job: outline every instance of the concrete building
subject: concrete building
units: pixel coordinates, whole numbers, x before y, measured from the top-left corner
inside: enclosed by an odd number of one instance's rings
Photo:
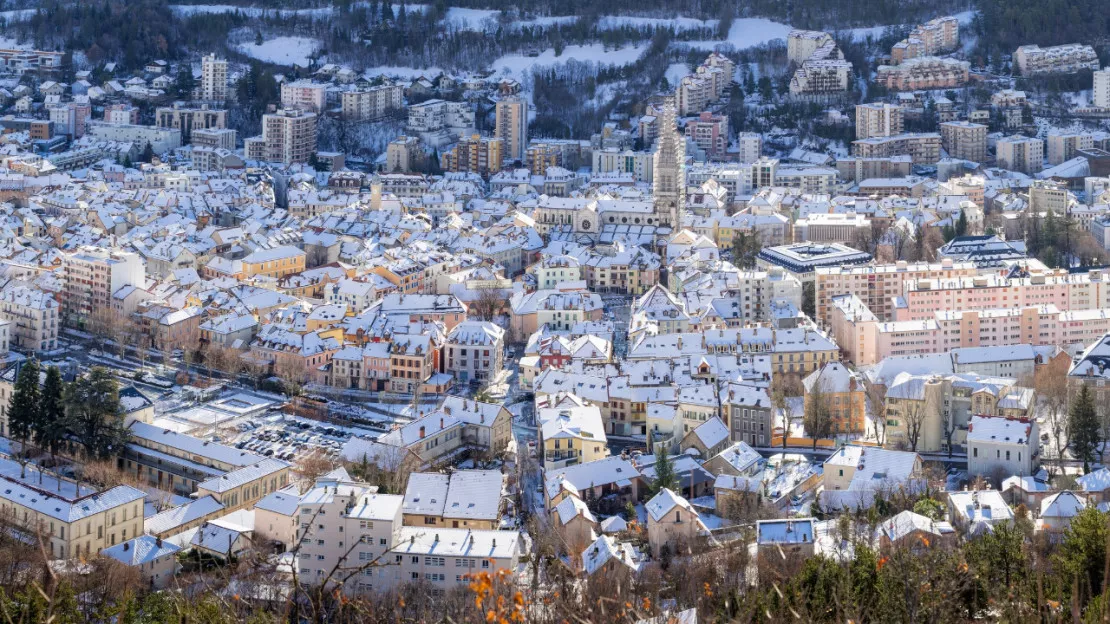
[[[111,558],[139,571],[144,583],[155,590],[167,587],[178,569],[177,558],[180,547],[153,535],[142,535],[100,551],[102,556]]]
[[[1110,109],[1110,68],[1093,72],[1093,88],[1092,105],[1098,108],[1106,109]]]
[[[1034,44],[1019,47],[1013,54],[1013,62],[1018,72],[1024,76],[1043,74],[1062,74],[1075,73],[1083,69],[1095,71],[1100,70],[1100,63],[1097,53],[1090,45],[1080,44],[1068,44],[1043,48]]]
[[[904,126],[904,111],[901,106],[885,103],[873,103],[871,104],[860,104],[855,107],[856,123],[856,139],[865,139],[873,137],[887,137],[902,134]]]
[[[280,95],[281,106],[285,109],[297,109],[308,112],[319,114],[325,110],[327,97],[327,85],[322,83],[316,83],[309,80],[299,80],[292,82],[285,82],[281,84]]]
[[[399,110],[403,105],[403,87],[399,85],[382,85],[362,90],[348,91],[341,93],[341,103],[342,117],[347,120],[364,121],[371,121],[383,119],[395,110]]]
[[[422,153],[419,137],[400,136],[393,140],[387,145],[386,160],[386,172],[408,173],[413,169]]]
[[[10,344],[25,351],[47,351],[57,348],[57,341],[60,328],[59,306],[56,300],[46,292],[26,286],[14,286],[0,292],[0,318],[10,322]]]
[[[897,156],[910,156],[914,164],[935,164],[940,158],[940,153],[942,145],[942,136],[938,133],[906,133],[887,137],[874,137],[853,141],[852,146],[853,155],[862,158],[887,158]]]
[[[513,97],[498,100],[495,107],[495,126],[494,137],[501,139],[504,145],[504,158],[511,160],[524,162],[526,146],[528,141],[528,105],[527,100],[521,97]]]
[[[1077,156],[1079,150],[1091,150],[1094,146],[1094,138],[1092,134],[1086,133],[1069,133],[1054,131],[1049,133],[1047,139],[1049,164],[1053,166],[1058,165]]]
[[[191,144],[196,147],[216,149],[235,150],[237,143],[237,133],[234,129],[220,128],[213,128],[209,129],[196,129],[192,131],[191,138]]]
[[[829,33],[821,31],[808,31],[794,29],[787,35],[788,61],[799,65],[812,56],[817,49],[833,41]]]
[[[948,58],[934,57],[921,57],[908,60],[898,65],[882,65],[877,68],[876,82],[890,90],[908,91],[924,89],[945,89],[962,86],[967,83],[970,75],[970,64],[966,61]]]
[[[762,137],[759,133],[743,132],[737,136],[737,143],[739,148],[738,159],[740,163],[753,163],[759,160],[762,155]]]
[[[153,153],[159,155],[169,153],[181,146],[182,142],[180,129],[126,124],[117,124],[101,122],[89,122],[87,129],[89,135],[104,140],[120,142],[131,142],[141,146],[150,145]]]
[[[488,383],[499,376],[503,368],[504,346],[504,329],[494,323],[478,321],[465,321],[455,326],[448,335],[445,346],[445,355],[446,359],[443,370],[454,376],[459,383],[464,384],[473,382]]]
[[[441,166],[444,171],[451,172],[464,172],[475,173],[484,176],[500,171],[505,152],[505,144],[501,138],[491,137],[485,137],[475,134],[460,140],[453,146],[441,153]]]
[[[1039,464],[1039,437],[1036,419],[1013,419],[997,416],[973,416],[967,428],[968,466],[968,475],[990,478],[997,476],[1001,479],[1010,476],[1030,476],[1035,473]]]
[[[203,101],[221,103],[228,99],[228,66],[226,60],[217,58],[214,54],[208,54],[202,60],[202,73],[200,89],[200,96]]]
[[[138,124],[139,120],[139,108],[128,104],[113,104],[104,107],[104,112],[103,121],[107,123],[120,124]]]
[[[964,121],[952,121],[940,124],[940,130],[942,138],[942,145],[951,157],[971,161],[977,163],[983,163],[986,159],[988,126]]]
[[[704,151],[709,158],[720,158],[724,157],[729,145],[728,117],[724,115],[715,115],[709,112],[701,112],[697,118],[686,122],[685,129],[685,135],[697,145],[699,149]]]
[[[113,294],[126,286],[146,287],[145,267],[139,255],[134,253],[111,251],[102,248],[86,247],[75,253],[62,257],[62,311],[64,315],[86,319],[93,314],[111,310]]]
[[[156,125],[160,128],[174,128],[181,131],[181,138],[183,143],[190,143],[193,129],[210,129],[217,128],[221,129],[227,127],[227,109],[210,109],[205,105],[198,108],[187,107],[177,101],[172,107],[160,107],[155,110]]]
[[[260,144],[256,142],[247,155],[249,159],[262,160],[287,164],[308,162],[316,152],[317,142],[316,124],[317,114],[295,109],[291,110],[281,109],[274,113],[263,115],[262,124],[263,133]]]
[[[1015,135],[999,139],[996,143],[996,159],[998,167],[1027,174],[1032,175],[1042,170],[1044,165],[1044,142],[1040,139],[1027,137],[1019,135]]]

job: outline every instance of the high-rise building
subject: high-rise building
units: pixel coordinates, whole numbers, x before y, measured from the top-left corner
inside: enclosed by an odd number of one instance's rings
[[[1031,175],[1043,170],[1044,150],[1044,143],[1041,139],[1025,137],[1020,135],[1015,135],[998,140],[996,144],[996,158],[998,167]]]
[[[477,173],[484,176],[500,171],[505,152],[505,142],[499,137],[482,137],[476,134],[468,138],[462,138],[452,147],[441,153],[441,166],[444,171],[453,172],[466,172]]]
[[[901,106],[884,103],[858,104],[855,109],[856,117],[856,139],[865,139],[873,137],[887,137],[902,134],[904,126],[904,112]]]
[[[965,121],[953,121],[940,124],[943,147],[951,157],[976,162],[983,162],[986,157],[987,134],[988,130],[987,126]]]
[[[1093,106],[1100,108],[1110,108],[1110,68],[1106,68],[1093,73]]]
[[[528,112],[527,101],[519,97],[500,99],[496,105],[496,116],[495,137],[502,139],[504,143],[506,155],[509,159],[523,161],[525,157],[525,151],[527,143],[527,118]]]
[[[310,112],[321,113],[326,107],[326,93],[327,85],[305,80],[286,83],[281,84],[281,104],[283,108],[288,109],[296,108]]]
[[[1088,150],[1094,147],[1094,135],[1087,133],[1064,133],[1057,131],[1049,132],[1047,139],[1049,164],[1054,166],[1076,157],[1079,150]]]
[[[87,318],[93,314],[111,311],[112,295],[125,286],[145,287],[145,267],[140,256],[134,253],[110,251],[102,248],[86,247],[73,254],[64,257],[62,265],[62,280],[63,286],[62,309],[64,314]]]
[[[419,154],[420,142],[418,137],[400,136],[389,143],[387,147],[387,157],[386,172],[393,173],[407,173],[411,171]]]
[[[200,129],[227,128],[227,110],[209,109],[206,105],[199,108],[192,108],[183,106],[179,103],[175,103],[173,107],[159,107],[156,111],[156,125],[160,128],[175,128],[180,130],[183,144],[191,142],[193,130]]]
[[[228,90],[227,61],[223,59],[218,59],[213,53],[204,57],[202,61],[201,100],[216,102],[223,102],[227,100]]]
[[[262,141],[264,145],[263,152],[263,159],[272,162],[281,162],[286,164],[307,162],[316,151],[316,124],[317,118],[316,114],[295,109],[291,110],[281,109],[272,114],[263,115],[262,125],[263,129]]]
[[[677,231],[681,229],[685,203],[686,178],[685,173],[685,139],[676,131],[675,106],[671,100],[663,107],[656,153],[654,160],[653,187],[654,215],[661,225],[668,226]]]
[[[344,119],[360,121],[362,120],[371,121],[382,119],[391,111],[402,107],[403,86],[399,85],[383,85],[363,90],[350,91],[342,93],[341,98],[342,115]]]

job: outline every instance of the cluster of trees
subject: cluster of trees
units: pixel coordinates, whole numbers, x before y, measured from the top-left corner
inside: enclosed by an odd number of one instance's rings
[[[1110,29],[1110,15],[1103,0],[980,0],[978,7],[979,13],[973,22],[973,28],[979,36],[978,54],[983,58],[995,58],[1011,54],[1019,46],[1028,44],[1053,45],[1081,42],[1104,42]]]
[[[153,58],[176,58],[183,48],[182,37],[192,37],[192,33],[185,32],[177,28],[177,21],[166,3],[159,0],[90,0],[79,2],[69,2],[65,0],[43,0],[36,13],[26,20],[8,25],[11,32],[29,41],[38,49],[49,50],[62,49],[83,51],[90,62],[94,64],[110,60],[119,61],[125,68],[138,68]]]
[[[1107,263],[1108,255],[1089,232],[1082,229],[1071,217],[1058,215],[1050,209],[1043,217],[1037,214],[1027,215],[1024,220],[1025,239],[1029,253],[1051,267],[1058,268],[1100,266]]]
[[[118,452],[129,440],[130,434],[125,426],[117,382],[108,370],[100,367],[93,368],[88,374],[68,383],[63,380],[60,370],[54,366],[47,367],[44,373],[36,360],[30,359],[21,366],[15,382],[8,411],[9,430],[13,438],[20,441],[22,446],[21,457],[26,457],[29,442],[54,456],[67,445],[79,446],[87,459],[104,459]]]

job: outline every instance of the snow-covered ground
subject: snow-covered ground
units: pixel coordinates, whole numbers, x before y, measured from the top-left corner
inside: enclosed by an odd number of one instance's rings
[[[891,26],[875,26],[873,27],[867,27],[851,29],[849,32],[853,41],[859,42],[864,41],[869,37],[873,39],[877,39],[881,37],[886,29]],[[976,11],[965,11],[953,15],[958,21],[963,28],[969,25],[976,15]],[[969,34],[965,31],[961,31],[960,35],[961,39],[965,39]],[[895,25],[910,28],[913,25]]]
[[[714,19],[706,20],[685,17],[667,18],[657,18],[622,16],[603,16],[598,22],[598,30],[617,30],[626,26],[637,28],[652,27],[669,27],[678,32],[703,28],[716,28],[720,21]]]
[[[500,11],[454,7],[449,7],[444,21],[451,27],[462,30],[485,31],[488,27],[495,25]]]
[[[397,66],[376,66],[368,69],[364,74],[367,78],[371,78],[379,76],[411,80],[421,77],[425,77],[429,79],[434,78],[445,72],[440,68],[436,67],[422,68],[417,68]]]
[[[690,68],[688,64],[684,63],[672,63],[665,72],[665,77],[671,87],[675,87],[682,78],[690,74]]]
[[[19,10],[0,11],[0,18],[7,22],[16,22],[30,19],[39,9],[21,9]]]
[[[197,4],[195,5],[169,5],[170,9],[179,16],[186,16],[200,14],[238,13],[249,17],[256,18],[265,15],[270,16],[291,17],[295,15],[299,17],[310,17],[316,19],[326,19],[331,17],[335,8],[330,6],[316,8],[296,9],[280,9],[261,7],[247,7],[222,4]],[[406,13],[423,12],[427,10],[428,4],[406,4]],[[392,5],[394,15],[400,11],[401,4]],[[370,5],[366,1],[355,5]],[[19,13],[19,11],[12,11],[6,13]]]
[[[309,56],[322,46],[318,40],[306,37],[282,36],[261,42],[259,46],[253,41],[235,46],[236,50],[251,57],[263,61],[283,65],[290,65],[309,66]]]
[[[0,49],[30,49],[30,46],[26,44],[19,44],[15,39],[7,37],[0,37]]]
[[[681,44],[696,49],[710,50],[729,45],[738,50],[761,45],[776,40],[785,40],[788,33],[792,30],[790,26],[762,18],[745,18],[735,20],[730,28],[728,38],[724,40],[681,42]]]
[[[491,69],[499,74],[520,80],[537,67],[551,67],[573,61],[592,63],[599,67],[604,66],[620,66],[632,64],[638,60],[647,49],[646,45],[629,46],[609,50],[601,43],[587,45],[576,45],[566,46],[561,55],[555,56],[555,49],[548,49],[536,56],[529,56],[518,54],[511,54],[503,56],[491,64]]]

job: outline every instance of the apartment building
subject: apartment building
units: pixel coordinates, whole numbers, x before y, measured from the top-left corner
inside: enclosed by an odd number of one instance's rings
[[[952,121],[939,124],[942,140],[942,144],[950,157],[981,163],[985,161],[987,152],[987,140],[988,126],[966,121]]]
[[[373,121],[383,119],[395,110],[399,110],[403,105],[403,87],[399,85],[382,85],[366,89],[342,92],[341,97],[341,105],[342,117],[347,120],[362,121]]]
[[[1079,150],[1091,150],[1094,146],[1094,138],[1092,134],[1084,133],[1072,133],[1053,131],[1048,134],[1047,140],[1049,164],[1053,166],[1058,165],[1077,156]]]
[[[399,136],[387,145],[386,156],[386,172],[407,173],[411,172],[418,160],[422,155],[419,137]]]
[[[911,31],[908,37],[893,46],[891,52],[891,58],[894,65],[910,59],[926,56],[933,56],[950,52],[958,46],[959,40],[959,22],[957,18],[952,16],[933,19],[916,27]]]
[[[830,432],[834,435],[846,433],[864,433],[866,426],[866,415],[864,386],[860,377],[840,362],[828,362],[803,379],[804,403],[808,407],[819,395],[832,421]]]
[[[62,278],[63,288],[61,300],[63,315],[86,319],[94,313],[111,310],[113,294],[126,286],[146,287],[145,267],[140,256],[132,252],[112,251],[100,248],[85,247],[78,251],[62,258]]]
[[[1095,71],[1100,70],[1100,62],[1097,53],[1090,45],[1080,44],[1069,44],[1042,48],[1034,44],[1019,47],[1013,54],[1013,63],[1020,74],[1024,76],[1043,74],[1064,74],[1075,73],[1084,69]]]
[[[484,530],[497,529],[506,506],[504,491],[505,478],[501,471],[495,470],[457,470],[449,474],[439,473],[414,473],[410,475],[404,496],[402,521],[405,525],[428,529],[445,528]]]
[[[599,406],[586,404],[571,395],[556,407],[539,409],[536,416],[539,427],[539,438],[544,470],[556,470],[577,464],[584,464],[603,459],[609,455],[604,424]]]
[[[857,156],[837,158],[836,169],[840,179],[845,182],[860,182],[870,179],[880,179],[903,178],[910,175],[913,163],[912,158],[907,155],[876,158],[866,158]]]
[[[499,99],[495,106],[495,126],[494,137],[501,139],[504,151],[503,157],[510,160],[524,162],[527,143],[528,103],[523,97],[516,97]]]
[[[833,266],[817,268],[815,278],[815,320],[821,323],[829,324],[831,299],[840,295],[856,295],[874,315],[883,320],[893,319],[893,300],[903,295],[905,282],[930,279],[940,280],[958,277],[969,277],[977,275],[978,270],[973,262],[956,262],[946,259],[936,263],[909,263],[904,261],[888,264],[871,264],[864,266]]]
[[[762,148],[763,144],[762,137],[759,133],[747,132],[741,132],[737,137],[737,144],[739,148],[738,159],[741,164],[753,163],[759,160],[762,155]]]
[[[106,123],[119,124],[139,124],[139,109],[133,105],[120,103],[108,105],[104,107],[103,119]]]
[[[458,139],[476,133],[476,123],[474,106],[468,102],[451,102],[435,99],[408,106],[407,132],[420,136],[425,144],[438,148],[445,146]]]
[[[308,162],[316,152],[317,142],[316,124],[317,114],[295,109],[281,109],[274,113],[263,115],[262,124],[263,135],[249,139],[246,149],[248,159],[288,164]]]
[[[877,68],[876,82],[889,90],[908,91],[926,89],[945,89],[963,86],[968,82],[970,74],[970,63],[955,59],[929,56],[909,59],[898,65],[882,65]]]
[[[1093,72],[1093,88],[1092,105],[1097,108],[1104,109],[1110,109],[1110,68]]]
[[[1014,135],[1000,139],[996,143],[996,161],[998,167],[1031,175],[1041,171],[1044,165],[1044,142],[1038,138],[1032,138],[1019,135]]]
[[[852,70],[851,63],[841,58],[824,58],[816,60],[807,60],[795,72],[789,85],[791,96],[813,96],[818,97],[839,94],[847,90],[851,82]]]
[[[252,464],[235,469],[221,475],[212,477],[197,484],[196,497],[201,498],[210,496],[224,507],[227,512],[252,507],[254,503],[271,494],[285,488],[289,483],[291,476],[291,465],[275,458],[266,457]]]
[[[282,82],[280,92],[280,101],[283,109],[298,109],[319,114],[326,109],[327,91],[328,84],[316,83],[309,80],[299,80],[290,82]]]
[[[829,244],[834,243],[856,244],[859,240],[870,240],[872,224],[866,215],[850,212],[846,213],[815,213],[799,219],[794,224],[794,240],[799,243],[804,242]]]
[[[503,368],[505,330],[493,323],[480,321],[465,321],[455,326],[448,334],[444,350],[446,359],[443,370],[452,375],[459,383],[490,382],[499,376]]]
[[[1039,438],[1037,421],[1032,418],[1015,419],[995,416],[976,415],[969,421],[966,439],[968,458],[968,475],[991,478],[998,475],[1023,477],[1034,475],[1039,465]]]
[[[608,176],[625,177],[635,182],[653,183],[653,177],[655,152],[649,151],[618,150],[613,148],[610,149],[596,150],[592,151],[592,172],[595,178],[603,178]]]
[[[209,129],[194,129],[191,135],[191,142],[194,147],[207,148],[214,150],[235,150],[237,143],[237,133],[234,129],[220,128],[213,128]]]
[[[938,133],[905,133],[888,137],[874,137],[853,141],[852,146],[853,155],[862,158],[887,158],[897,156],[910,156],[914,164],[934,164],[939,160],[942,146],[942,136]]]
[[[85,135],[87,124],[92,115],[91,105],[87,102],[69,102],[48,107],[49,118],[54,127],[55,132],[68,135],[72,139],[78,139]]]
[[[150,145],[152,152],[159,155],[166,154],[180,147],[182,143],[180,130],[171,128],[160,128],[152,126],[125,124],[113,124],[101,122],[89,122],[86,129],[89,136],[102,140],[141,145]]]
[[[856,125],[856,139],[865,139],[873,137],[886,137],[903,134],[904,124],[904,109],[898,105],[883,103],[872,103],[870,104],[860,104],[855,107]]]
[[[160,107],[156,109],[155,119],[158,128],[173,128],[181,131],[181,139],[183,143],[190,143],[192,139],[192,132],[196,129],[222,129],[227,127],[227,109],[211,109],[206,105],[196,108],[187,107],[177,101],[172,107]]]
[[[241,260],[245,277],[263,276],[277,278],[301,272],[305,270],[306,253],[301,249],[290,246],[281,246],[268,249],[260,249],[247,255]]]
[[[25,480],[0,475],[0,516],[20,535],[37,543],[40,538],[47,556],[52,559],[91,558],[103,549],[141,535],[144,528],[143,510],[145,493],[135,488],[123,485],[100,491],[67,480],[59,476],[43,474],[42,482],[38,483],[38,472],[43,469],[31,467]],[[20,469],[16,464],[14,474],[20,474]]]
[[[10,322],[9,331],[11,345],[26,351],[44,351],[56,349],[60,323],[58,302],[49,294],[37,289],[26,286],[15,286],[0,292],[0,319]]]
[[[397,544],[386,554],[391,565],[378,571],[381,576],[392,575],[392,581],[386,581],[386,587],[419,581],[429,583],[431,595],[440,596],[450,591],[469,587],[473,574],[486,573],[495,576],[499,573],[512,574],[526,555],[520,534],[514,531],[502,530],[480,530],[444,528],[433,531],[420,527],[401,527]]]
[[[228,99],[228,66],[226,60],[217,58],[213,53],[202,57],[202,73],[200,89],[200,96],[203,101],[222,103]]]
[[[812,56],[822,46],[833,43],[833,39],[829,33],[821,31],[808,31],[795,29],[789,32],[787,38],[788,61],[799,65]]]
[[[706,109],[712,98],[712,82],[694,74],[683,76],[675,90],[675,103],[677,114],[681,116],[695,115]]]
[[[721,158],[725,156],[729,145],[728,117],[724,115],[715,115],[709,112],[701,112],[697,118],[686,122],[685,129],[685,136],[692,141],[711,158]]]
[[[476,173],[483,176],[487,176],[500,171],[505,157],[505,144],[501,138],[493,137],[485,137],[475,134],[467,138],[461,139],[453,146],[441,153],[441,166],[444,171]]]

